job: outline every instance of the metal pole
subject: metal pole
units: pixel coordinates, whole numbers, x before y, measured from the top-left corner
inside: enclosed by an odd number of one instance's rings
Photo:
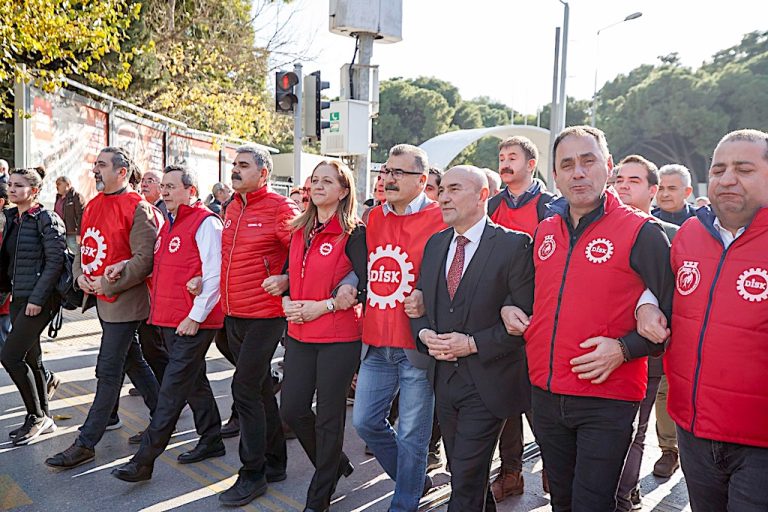
[[[598,74],[599,60],[600,56],[599,45],[599,39],[600,31],[598,31],[597,34],[596,56],[595,63],[595,68],[594,81],[593,96],[591,118],[591,126],[596,128],[596,115],[597,107],[598,99],[597,101]]]
[[[27,117],[31,112],[32,104],[29,83],[20,80],[14,83],[14,148],[13,167],[24,168],[30,166],[31,126],[31,119]],[[42,164],[44,162],[38,162],[34,165]]]
[[[559,52],[560,46],[560,27],[556,27],[555,35],[554,56],[553,84],[552,91],[552,100],[550,116],[550,132],[549,149],[551,168],[554,164],[554,155],[553,151],[554,141],[559,132],[557,126],[559,117],[558,117],[558,104],[557,106],[558,90]],[[551,169],[544,169],[547,180],[547,185],[550,190],[554,190],[554,177]]]
[[[302,144],[302,92],[303,82],[302,65],[299,63],[294,65],[294,71],[299,79],[294,89],[298,101],[294,106],[294,149],[293,147],[294,157],[293,182],[294,187],[302,187],[301,170]]]
[[[354,67],[354,80],[353,99],[370,102],[370,77],[374,38],[375,34],[365,33],[359,33],[359,66]],[[366,128],[367,132],[368,148],[366,154],[354,156],[354,170],[356,182],[356,189],[358,201],[360,205],[369,197],[370,189],[369,164],[371,160],[371,151],[370,147],[372,136],[372,126],[370,116]]]
[[[563,0],[559,0],[564,6],[564,15],[562,41],[562,54],[560,78],[559,99],[560,108],[559,115],[559,121],[558,130],[564,129],[566,125],[567,99],[566,92],[567,55],[569,24],[569,4]]]

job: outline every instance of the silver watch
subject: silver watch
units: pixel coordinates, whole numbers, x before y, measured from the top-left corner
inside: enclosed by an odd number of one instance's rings
[[[326,307],[329,312],[333,312],[335,309],[335,303],[333,299],[328,299],[326,302]]]

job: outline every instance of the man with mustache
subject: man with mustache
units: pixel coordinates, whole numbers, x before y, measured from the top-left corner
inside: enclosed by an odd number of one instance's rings
[[[268,183],[272,169],[272,159],[267,151],[251,146],[243,146],[237,149],[232,172],[232,186],[235,193],[226,210],[222,240],[221,301],[229,347],[236,363],[232,384],[232,394],[239,418],[241,467],[236,484],[219,496],[220,503],[230,506],[243,506],[266,492],[268,483],[286,479],[287,452],[277,403],[273,393],[270,366],[272,356],[283,335],[286,325],[280,296],[270,295],[261,285],[268,277],[280,275],[287,259],[291,236],[289,221],[301,212],[291,199],[273,192]],[[288,286],[287,275],[279,283],[284,292]]]
[[[538,149],[531,140],[523,136],[515,136],[503,140],[499,145],[499,173],[506,186],[501,192],[488,200],[488,214],[494,222],[504,227],[526,233],[532,237],[540,221],[552,214],[546,207],[555,196],[545,191],[540,181],[532,178],[538,162]],[[491,487],[495,499],[498,503],[510,496],[519,495],[524,492],[524,482],[522,472],[522,461],[524,445],[522,415],[506,419],[499,441],[501,468]],[[549,492],[546,472],[542,470],[542,484],[545,492]],[[531,426],[531,415],[529,411],[526,416]]]

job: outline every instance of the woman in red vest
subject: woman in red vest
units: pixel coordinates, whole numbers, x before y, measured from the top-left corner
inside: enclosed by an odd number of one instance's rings
[[[288,288],[283,304],[288,323],[285,358],[285,376],[282,387],[281,411],[284,420],[294,431],[316,469],[308,491],[306,511],[326,511],[339,478],[351,474],[353,467],[342,451],[347,391],[359,361],[361,346],[361,305],[343,310],[336,305],[333,292],[342,282],[357,281],[358,292],[365,289],[367,273],[364,227],[356,219],[355,185],[353,175],[347,166],[335,161],[322,161],[311,174],[310,197],[306,210],[292,221],[293,233],[287,265],[288,275],[276,276],[264,282],[264,288],[275,296]],[[312,400],[317,390],[317,415],[312,410]]]

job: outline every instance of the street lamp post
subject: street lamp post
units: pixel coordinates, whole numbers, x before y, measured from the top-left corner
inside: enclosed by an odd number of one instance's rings
[[[569,17],[570,10],[568,2],[564,0],[559,0],[564,7],[564,13],[562,39],[560,82],[559,93],[559,115],[558,132],[565,128],[566,123],[567,99],[565,87],[566,83],[567,49],[568,51]]]
[[[623,19],[603,27],[597,31],[597,47],[595,63],[594,88],[591,117],[591,124],[594,128],[596,125],[597,97],[598,76],[599,60],[599,36],[602,31],[628,21],[634,20],[642,16],[642,12],[636,12],[627,16]]]

